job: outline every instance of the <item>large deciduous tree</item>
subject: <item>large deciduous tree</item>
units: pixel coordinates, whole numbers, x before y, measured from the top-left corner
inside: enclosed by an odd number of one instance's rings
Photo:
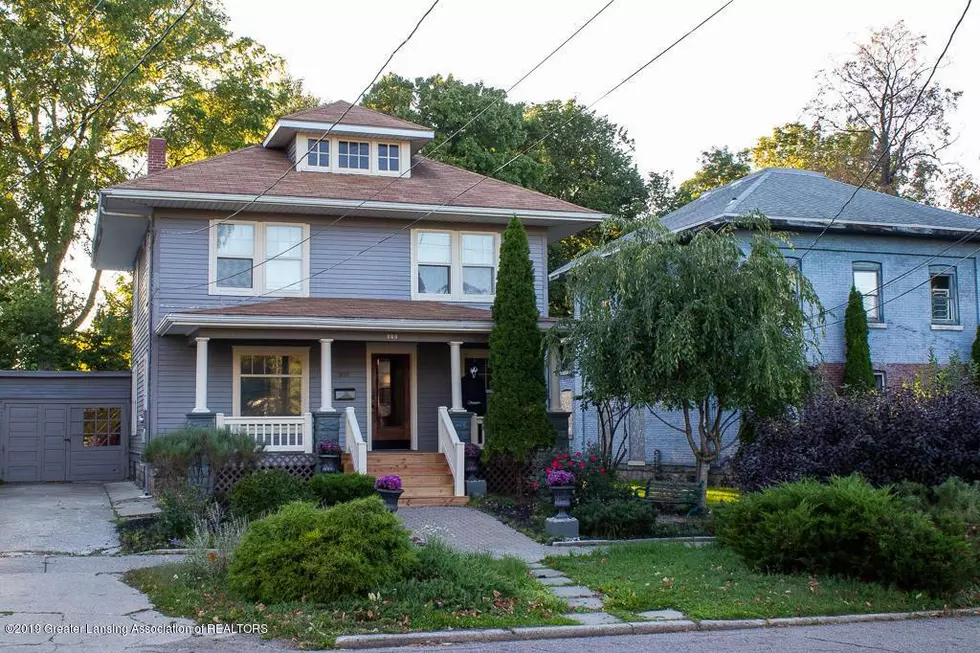
[[[714,147],[701,153],[701,166],[692,177],[684,181],[678,186],[679,202],[683,204],[696,199],[701,195],[712,189],[732,182],[750,173],[751,169],[748,149],[733,152],[727,147]]]
[[[171,141],[171,162],[180,163],[220,153],[259,139],[278,115],[312,103],[286,73],[283,61],[249,39],[235,37],[227,29],[227,18],[214,0],[199,0],[178,23],[177,18],[189,6],[187,0],[118,0],[94,5],[88,0],[7,0],[0,2],[0,223],[11,235],[4,248],[25,260],[16,297],[51,303],[45,313],[51,330],[68,334],[84,322],[95,304],[101,276],[97,273],[87,293],[72,292],[67,267],[70,248],[87,251],[98,189],[131,176],[150,132],[166,136]],[[25,349],[12,360],[17,366],[65,366],[65,359],[46,357],[40,361]],[[8,333],[3,337],[18,340],[29,339],[30,334]],[[158,46],[152,47],[172,23],[176,26]],[[19,312],[26,304],[15,307],[0,306],[0,311]]]
[[[832,179],[856,185],[861,183],[871,160],[870,145],[870,134],[866,132],[839,132],[825,133],[819,123],[809,126],[796,122],[774,127],[771,135],[760,137],[751,151],[752,162],[756,168],[776,167],[809,170],[823,173]]]
[[[931,184],[939,174],[940,154],[952,141],[946,114],[955,109],[961,94],[934,81],[922,91],[933,64],[924,58],[925,37],[911,32],[901,20],[894,25],[872,32],[868,42],[859,44],[854,55],[837,67],[819,74],[820,88],[809,109],[824,131],[863,136],[870,141],[870,163],[861,170],[866,175],[870,164],[875,166],[868,185],[872,189],[892,194],[901,194],[920,201],[931,199]]]
[[[673,234],[656,225],[642,227],[605,256],[588,256],[571,272],[569,284],[580,306],[580,315],[559,325],[568,332],[565,341],[582,377],[586,395],[597,398],[616,397],[627,404],[658,410],[681,410],[683,427],[672,426],[685,435],[697,463],[699,479],[706,480],[709,465],[721,454],[724,434],[737,418],[736,410],[753,408],[762,397],[785,406],[799,401],[808,386],[807,346],[816,346],[804,306],[820,307],[812,286],[786,261],[780,250],[787,242],[771,232],[766,219],[758,215],[740,222],[743,232],[731,225],[690,234]]]

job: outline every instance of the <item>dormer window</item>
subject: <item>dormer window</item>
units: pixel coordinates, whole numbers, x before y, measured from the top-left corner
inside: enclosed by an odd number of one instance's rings
[[[399,145],[395,144],[378,144],[378,171],[384,171],[395,172],[399,171]]]
[[[323,139],[318,142],[317,139],[308,139],[307,143],[307,162],[310,167],[330,168],[330,143],[329,139]]]
[[[342,140],[338,142],[338,167],[342,169],[354,169],[369,170],[370,166],[370,144],[366,142],[344,141]]]

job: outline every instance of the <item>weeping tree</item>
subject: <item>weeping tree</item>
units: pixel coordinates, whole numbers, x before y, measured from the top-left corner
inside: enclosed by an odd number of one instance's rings
[[[738,420],[738,411],[753,408],[760,400],[789,406],[800,401],[808,385],[807,347],[817,347],[804,306],[821,307],[812,287],[780,253],[787,241],[771,231],[766,217],[756,214],[715,230],[705,229],[693,234],[674,234],[651,222],[601,256],[586,257],[570,274],[569,285],[577,306],[577,315],[560,325],[583,380],[586,396],[618,397],[620,401],[654,410],[678,410],[684,418],[682,427],[661,421],[685,435],[697,464],[698,479],[706,483],[709,466],[721,455],[724,432]]]

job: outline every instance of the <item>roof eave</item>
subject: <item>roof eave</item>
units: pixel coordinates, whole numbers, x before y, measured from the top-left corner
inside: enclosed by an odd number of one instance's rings
[[[283,137],[288,141],[290,134],[305,132],[342,135],[352,135],[385,138],[403,139],[413,141],[432,141],[435,135],[433,130],[381,127],[375,127],[352,124],[288,119],[280,119],[263,142],[263,147],[284,147]]]
[[[837,219],[829,218],[808,218],[789,216],[767,216],[770,222],[774,225],[807,231],[821,231],[829,227],[828,231],[844,232],[873,233],[885,235],[906,235],[924,237],[953,238],[961,238],[966,234],[972,233],[980,238],[980,228],[954,227],[934,225],[893,223],[877,221]],[[742,214],[723,213],[677,229],[671,227],[671,231],[677,232],[717,225],[741,217]]]

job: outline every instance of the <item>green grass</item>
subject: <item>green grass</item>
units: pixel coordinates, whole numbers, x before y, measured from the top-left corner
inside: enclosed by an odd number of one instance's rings
[[[911,594],[857,581],[794,575],[764,574],[749,570],[735,553],[716,544],[695,548],[678,543],[648,543],[618,546],[580,556],[547,558],[546,565],[564,571],[572,580],[604,593],[607,608],[615,612],[634,612],[662,609],[677,609],[696,620],[711,619],[761,618],[914,611],[980,605],[980,587],[942,599],[923,594]]]
[[[168,565],[131,571],[124,576],[126,582],[147,594],[158,609],[167,615],[190,618],[200,623],[257,623],[269,626],[267,636],[289,640],[299,648],[321,648],[332,645],[338,635],[368,632],[398,632],[442,629],[506,627],[573,623],[559,616],[568,607],[531,577],[523,561],[511,558],[496,560],[484,555],[456,553],[438,544],[420,548],[421,570],[411,578],[379,588],[367,596],[352,598],[330,604],[292,603],[262,605],[239,599],[229,590],[225,577],[187,564]]]

